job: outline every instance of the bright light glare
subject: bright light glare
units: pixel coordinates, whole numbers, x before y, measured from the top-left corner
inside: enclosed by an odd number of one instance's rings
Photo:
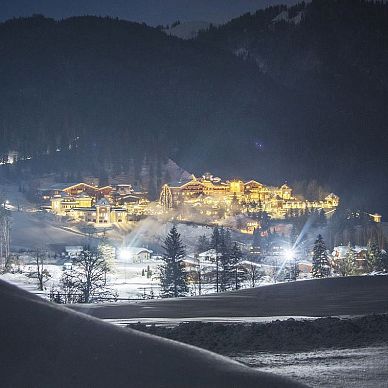
[[[130,251],[126,248],[120,248],[118,254],[119,259],[122,260],[130,260],[132,257],[132,255]]]
[[[291,260],[295,258],[295,251],[292,249],[287,249],[286,251],[285,249],[284,256],[286,260]]]

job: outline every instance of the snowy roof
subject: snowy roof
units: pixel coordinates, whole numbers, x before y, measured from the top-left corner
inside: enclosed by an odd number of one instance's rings
[[[187,258],[187,257],[183,259],[184,262],[188,264],[197,265],[199,264],[199,260],[195,258]]]
[[[348,245],[344,246],[340,246],[334,247],[333,251],[333,255],[337,255],[342,256],[346,255],[347,251],[348,251],[349,247]],[[355,253],[359,253],[363,251],[367,251],[367,247],[365,246],[354,246],[352,248]]]
[[[122,249],[128,254],[133,255],[137,255],[144,252],[152,254],[153,252],[153,251],[146,248],[140,247],[126,247]]]
[[[216,255],[216,251],[215,249],[211,249],[209,250],[208,250],[199,254],[200,257],[205,257],[209,256]]]
[[[46,187],[42,187],[37,190],[40,191],[46,191],[57,190],[61,191],[69,187],[76,185],[76,183],[57,183]]]
[[[118,197],[120,198],[119,199],[119,200],[125,202],[134,202],[138,201],[143,198],[139,195],[129,194]]]
[[[83,246],[65,246],[65,250],[66,252],[73,251],[71,252],[76,251],[81,251],[83,250]]]
[[[176,181],[172,181],[168,183],[168,186],[173,187],[180,187],[188,183],[193,182],[200,183],[199,181],[195,181],[192,179],[181,179],[183,180]]]

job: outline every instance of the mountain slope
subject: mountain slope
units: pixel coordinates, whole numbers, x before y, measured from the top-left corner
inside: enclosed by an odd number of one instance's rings
[[[388,63],[388,5],[381,2],[338,0],[315,0],[292,7],[278,6],[244,15],[222,26],[200,33],[198,40],[205,44],[224,49],[249,62],[253,62],[278,84],[286,87],[290,92],[300,96],[300,105],[294,113],[296,126],[292,129],[300,148],[290,149],[291,160],[296,157],[303,161],[301,170],[306,171],[309,165],[319,177],[344,193],[353,204],[360,203],[356,196],[369,196],[371,202],[383,202],[383,192],[388,188],[384,178],[388,170],[386,123],[388,119],[386,104],[388,100],[388,74],[386,70]],[[343,189],[346,184],[354,194]],[[290,140],[290,148],[297,142]]]
[[[115,163],[123,169],[130,154],[137,160],[145,153],[169,155],[183,163],[183,167],[201,170],[222,165],[221,159],[234,147],[236,156],[232,161],[236,164],[235,173],[240,169],[239,156],[242,145],[250,141],[257,132],[269,137],[271,121],[277,121],[272,105],[278,89],[269,78],[261,74],[253,65],[245,63],[225,51],[202,46],[194,42],[185,42],[143,25],[121,21],[91,17],[70,18],[59,22],[39,17],[13,20],[0,25],[0,54],[3,59],[0,64],[0,81],[3,89],[0,94],[1,146],[3,153],[13,148],[26,157],[32,157],[32,163],[43,155],[65,154],[61,160],[69,164],[68,150],[77,155],[72,161],[82,160],[79,164],[96,168],[104,162]],[[237,128],[244,128],[244,136],[236,143],[233,131]],[[219,146],[220,150],[213,153],[214,146]]]
[[[169,156],[185,169],[198,174],[206,170],[228,177],[255,178],[270,184],[316,179],[340,195],[347,205],[388,213],[388,206],[385,200],[388,182],[385,178],[388,168],[386,129],[388,92],[386,69],[388,62],[387,5],[361,1],[337,0],[329,1],[315,0],[290,8],[279,6],[241,16],[224,25],[201,32],[196,40],[184,41],[144,25],[106,18],[80,17],[57,21],[41,17],[11,20],[0,25],[0,152],[5,155],[12,149],[31,159],[21,164],[35,171],[87,170],[97,173],[104,170],[117,172],[126,171],[133,163],[139,174],[144,158],[152,161],[150,169],[157,173]]]

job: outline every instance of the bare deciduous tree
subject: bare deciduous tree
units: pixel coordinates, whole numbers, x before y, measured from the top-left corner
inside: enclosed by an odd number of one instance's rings
[[[44,289],[44,284],[48,281],[51,276],[47,269],[45,267],[45,260],[47,256],[46,252],[41,251],[37,250],[36,252],[35,259],[37,275],[38,283],[39,290],[43,291]]]
[[[6,264],[8,261],[10,254],[10,215],[8,211],[5,206],[5,202],[0,197],[0,254],[1,266],[3,270],[6,270]]]
[[[107,286],[107,274],[110,270],[106,260],[98,250],[91,249],[90,247],[84,247],[83,251],[73,259],[73,264],[72,269],[67,271],[62,278],[62,290],[67,295],[66,300],[67,303],[73,303],[77,302],[84,303],[91,303],[109,299],[114,300],[117,298],[117,294]]]
[[[256,286],[256,282],[261,278],[263,277],[263,273],[260,267],[262,267],[256,263],[252,262],[251,261],[248,267],[248,272],[247,272],[250,283],[251,288],[253,288]]]

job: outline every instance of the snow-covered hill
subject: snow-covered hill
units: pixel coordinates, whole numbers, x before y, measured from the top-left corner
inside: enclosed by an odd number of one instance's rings
[[[196,37],[200,31],[208,30],[212,24],[212,23],[201,21],[193,21],[187,22],[177,24],[172,27],[163,30],[166,34],[170,35],[175,36],[182,39],[192,39]]]
[[[210,352],[176,342],[127,329],[123,329],[90,317],[73,312],[69,309],[52,304],[0,280],[0,301],[2,316],[0,320],[0,341],[1,345],[0,360],[1,386],[6,387],[134,387],[226,387],[297,387],[301,385],[290,380],[267,373],[262,373]]]
[[[282,21],[295,24],[299,24],[301,21],[303,17],[303,13],[302,11],[298,12],[295,16],[291,17],[290,18],[289,11],[290,10],[284,10],[275,17],[272,21],[275,23],[282,22]]]

